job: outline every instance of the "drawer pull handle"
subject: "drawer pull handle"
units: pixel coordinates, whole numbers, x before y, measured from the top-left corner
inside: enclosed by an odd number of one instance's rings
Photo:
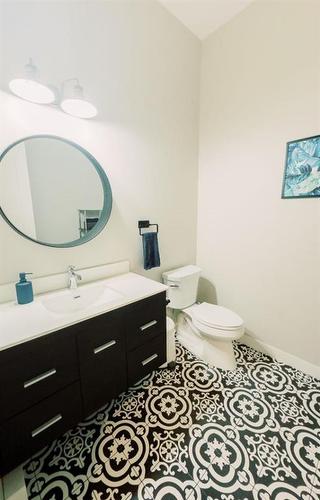
[[[100,352],[105,350],[116,344],[116,342],[117,341],[113,340],[100,346],[94,349],[94,354],[96,354],[100,353]]]
[[[51,376],[56,374],[56,369],[52,369],[44,373],[25,382],[24,383],[24,387],[25,389]]]
[[[155,354],[147,358],[143,361],[142,360],[142,365],[144,366],[146,365],[157,358],[158,356],[158,354]]]
[[[140,327],[141,332],[142,332],[147,329],[157,324],[157,321],[155,320],[152,321],[147,323]]]
[[[60,414],[57,415],[48,421],[44,424],[40,426],[31,432],[32,438],[36,437],[38,435],[55,424],[62,419],[62,415]]]

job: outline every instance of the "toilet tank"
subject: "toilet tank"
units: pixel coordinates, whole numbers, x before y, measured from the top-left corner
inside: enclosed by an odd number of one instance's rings
[[[175,309],[184,309],[190,306],[196,302],[199,278],[202,270],[198,267],[193,265],[188,265],[163,273],[163,282],[169,287],[168,292],[168,297],[170,301],[169,307]]]

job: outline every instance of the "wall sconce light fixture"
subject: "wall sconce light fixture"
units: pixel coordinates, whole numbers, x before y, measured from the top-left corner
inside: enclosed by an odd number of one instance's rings
[[[9,87],[12,93],[21,98],[33,103],[42,104],[52,104],[59,105],[64,112],[70,115],[80,118],[92,118],[97,115],[97,109],[93,104],[84,97],[83,88],[81,87],[77,78],[72,78],[64,81],[62,85],[61,96],[55,87],[46,85],[40,82],[37,77],[38,73],[37,67],[33,63],[31,58],[25,68],[25,73],[23,77],[12,79],[9,83]]]
[[[63,111],[73,116],[81,118],[92,118],[97,115],[97,110],[95,106],[90,102],[84,98],[83,87],[81,87],[77,78],[73,78],[65,81],[62,86],[62,99],[60,105]]]
[[[33,64],[32,59],[29,59],[29,62],[25,65],[25,69],[23,77],[12,79],[9,83],[9,87],[12,93],[16,95],[21,98],[34,103],[43,104],[52,104],[55,100],[55,95],[52,89],[48,86],[40,82],[37,77],[38,73],[37,67]]]

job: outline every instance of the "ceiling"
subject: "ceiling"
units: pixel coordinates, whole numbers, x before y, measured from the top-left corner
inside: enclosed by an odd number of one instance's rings
[[[211,33],[230,20],[242,10],[250,4],[254,0],[159,0],[163,5],[201,40],[205,38]]]

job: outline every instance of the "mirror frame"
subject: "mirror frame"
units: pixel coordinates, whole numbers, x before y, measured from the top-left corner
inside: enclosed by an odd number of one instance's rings
[[[83,147],[72,141],[58,136],[47,134],[40,134],[36,135],[28,136],[18,140],[6,147],[0,156],[0,169],[1,167],[1,162],[7,153],[16,146],[21,143],[28,140],[41,138],[58,140],[76,148],[79,151],[89,160],[99,176],[103,189],[103,206],[99,220],[93,228],[83,237],[73,241],[64,243],[49,243],[32,238],[21,231],[10,221],[2,208],[0,199],[0,214],[9,226],[21,236],[31,241],[47,247],[62,248],[69,248],[81,245],[95,238],[103,229],[106,225],[111,215],[113,198],[110,183],[104,170],[95,158],[85,149]]]

